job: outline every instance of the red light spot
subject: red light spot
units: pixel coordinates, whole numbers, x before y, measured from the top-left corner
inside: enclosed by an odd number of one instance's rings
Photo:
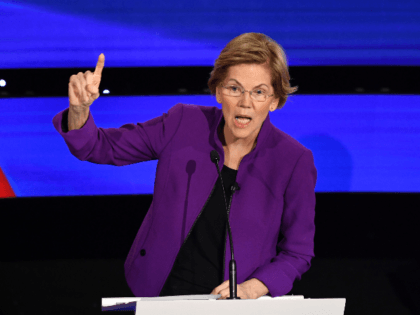
[[[16,196],[6,177],[3,172],[1,168],[0,169],[0,198],[15,197],[17,197]]]

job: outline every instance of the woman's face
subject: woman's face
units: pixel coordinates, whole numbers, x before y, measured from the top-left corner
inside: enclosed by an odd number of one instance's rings
[[[268,97],[265,102],[260,102],[253,99],[248,92],[243,93],[241,96],[237,97],[226,95],[222,93],[223,86],[217,86],[216,91],[216,97],[218,102],[222,104],[222,110],[225,121],[225,138],[234,141],[241,139],[246,140],[246,142],[255,140],[260,130],[262,125],[268,114],[269,110],[274,110],[277,106],[279,100],[274,98],[274,96]],[[271,74],[267,65],[253,64],[242,64],[229,67],[225,80],[221,83],[225,86],[232,85],[238,86],[247,91],[251,91],[257,88],[266,91],[268,95],[274,94],[274,89],[271,83]],[[249,117],[243,119],[239,117]]]

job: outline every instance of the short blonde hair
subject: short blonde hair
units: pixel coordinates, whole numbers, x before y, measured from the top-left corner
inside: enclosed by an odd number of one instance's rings
[[[278,109],[283,107],[289,94],[294,93],[298,87],[290,87],[290,77],[285,53],[281,46],[268,36],[260,33],[244,33],[231,40],[222,51],[216,61],[208,82],[208,86],[212,94],[216,94],[216,87],[226,78],[229,67],[241,64],[267,64],[270,68],[272,79],[272,85],[274,89],[274,96],[279,99]]]

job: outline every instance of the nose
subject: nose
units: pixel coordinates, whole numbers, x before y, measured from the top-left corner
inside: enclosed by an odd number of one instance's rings
[[[244,92],[240,98],[239,103],[240,106],[243,107],[251,107],[252,103],[252,99],[251,96],[250,91],[244,91]]]

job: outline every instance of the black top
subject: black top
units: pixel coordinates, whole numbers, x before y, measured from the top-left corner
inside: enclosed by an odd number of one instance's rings
[[[219,177],[207,205],[199,216],[194,225],[190,234],[187,238],[180,250],[170,273],[159,296],[201,294],[210,294],[212,290],[223,282],[224,277],[223,272],[225,243],[226,239],[226,222],[227,216],[221,183]],[[231,194],[231,186],[235,183],[237,171],[224,165],[221,172],[225,188],[228,205]]]

